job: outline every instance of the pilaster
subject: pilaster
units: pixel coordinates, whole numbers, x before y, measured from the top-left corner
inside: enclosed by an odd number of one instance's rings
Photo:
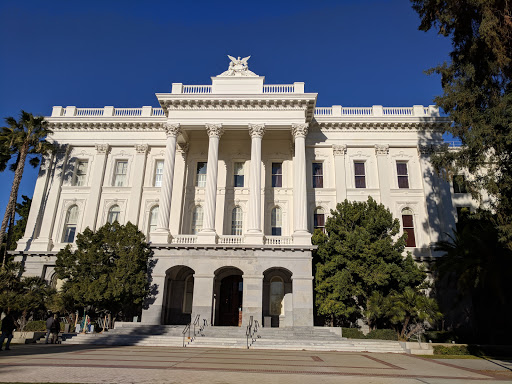
[[[92,183],[84,214],[84,224],[82,229],[89,228],[94,231],[96,227],[102,187],[104,183],[104,178],[107,159],[110,148],[108,144],[96,144],[95,146],[96,152],[91,169],[93,177],[90,178]]]
[[[214,275],[204,275],[194,274],[194,288],[193,297],[192,314],[191,319],[194,320],[197,315],[201,316],[200,317],[200,323],[202,323],[202,319],[206,319],[209,325],[211,324],[212,316],[213,293],[214,283]]]
[[[346,171],[345,164],[346,166],[345,158],[347,150],[347,146],[345,144],[341,145],[334,145],[332,146],[334,158],[335,172],[336,199],[336,202],[339,203],[343,202],[347,197]]]
[[[292,276],[293,304],[293,326],[313,326],[313,277],[307,276]]]
[[[393,175],[391,166],[394,166],[389,163],[389,144],[375,144],[375,150],[377,159],[377,163],[379,180],[379,186],[381,199],[381,203],[388,207],[389,207],[391,202],[390,199],[391,194],[390,193],[392,179],[392,175]]]
[[[174,219],[169,222],[170,233],[176,235],[181,233],[181,227],[183,215],[183,203],[185,183],[186,166],[186,162],[189,144],[184,142],[182,143],[178,143],[176,160],[174,173],[174,177],[171,207],[170,216]]]
[[[151,303],[146,303],[147,308],[142,310],[141,323],[151,325],[158,325],[162,324],[163,306],[163,302],[165,290],[166,289],[165,284],[166,277],[164,273],[163,275],[152,274],[152,284],[154,284],[156,288],[156,294]]]
[[[133,184],[131,190],[128,207],[127,220],[131,222],[132,224],[137,225],[141,208],[141,203],[142,193],[146,164],[148,148],[148,144],[137,144],[135,147],[136,154],[134,158],[134,162],[132,166],[133,174],[137,176],[133,178]]]
[[[262,305],[263,283],[264,275],[243,275],[243,292],[242,315],[242,327],[249,325],[250,317],[253,316],[253,320],[257,320],[262,327]]]

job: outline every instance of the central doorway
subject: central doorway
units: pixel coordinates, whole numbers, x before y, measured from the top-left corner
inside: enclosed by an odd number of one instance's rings
[[[215,318],[214,325],[221,326],[239,326],[241,323],[242,310],[243,304],[243,280],[242,271],[234,267],[225,267],[216,271],[214,291],[215,295]]]

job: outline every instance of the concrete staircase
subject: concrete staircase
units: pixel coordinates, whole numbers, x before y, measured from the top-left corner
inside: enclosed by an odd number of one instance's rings
[[[346,339],[327,328],[319,327],[289,327],[287,328],[260,328],[253,338],[249,339],[250,349],[298,350],[364,352],[399,353],[409,352],[397,341]],[[185,326],[151,326],[138,323],[122,323],[114,329],[102,334],[80,334],[63,342],[63,344],[123,345],[144,346],[162,346],[183,347],[183,337],[182,332]],[[196,328],[196,338],[191,330],[191,341],[186,337],[185,342],[187,347],[218,348],[247,348],[246,328],[240,327],[206,327],[202,333]]]

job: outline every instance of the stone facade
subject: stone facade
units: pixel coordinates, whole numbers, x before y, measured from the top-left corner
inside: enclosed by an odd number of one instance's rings
[[[432,245],[455,225],[457,200],[465,206],[473,204],[467,195],[455,194],[452,186],[435,175],[429,161],[430,150],[443,142],[442,135],[448,120],[439,116],[438,108],[420,106],[393,108],[378,106],[360,108],[316,107],[317,94],[304,92],[304,82],[285,85],[265,85],[263,77],[248,71],[243,59],[221,75],[212,78],[212,85],[192,86],[174,83],[171,92],[156,94],[162,108],[98,108],[54,107],[48,121],[53,132],[50,139],[63,149],[43,161],[36,184],[25,236],[17,245],[17,260],[25,263],[26,274],[52,278],[56,252],[75,240],[75,235],[88,227],[94,230],[109,221],[136,223],[153,244],[156,262],[151,281],[159,286],[156,298],[142,314],[142,323],[187,323],[197,315],[216,325],[235,325],[248,323],[250,317],[274,326],[313,326],[312,230],[322,227],[331,210],[344,199],[365,200],[370,196],[386,205],[414,238],[408,249],[419,261],[433,258]]]

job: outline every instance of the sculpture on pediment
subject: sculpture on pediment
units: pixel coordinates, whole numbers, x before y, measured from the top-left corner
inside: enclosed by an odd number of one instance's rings
[[[248,76],[255,77],[259,75],[257,75],[251,71],[249,71],[247,61],[251,56],[246,57],[241,59],[240,57],[236,58],[232,56],[228,55],[231,61],[229,65],[228,70],[217,76],[220,77],[232,77],[230,76],[239,77],[246,77]]]

